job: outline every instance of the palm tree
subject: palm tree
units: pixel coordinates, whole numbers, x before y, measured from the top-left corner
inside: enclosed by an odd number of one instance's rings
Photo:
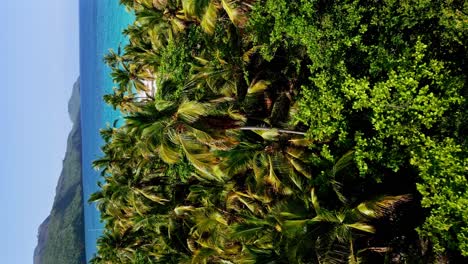
[[[357,245],[356,241],[374,233],[375,229],[370,222],[374,219],[383,217],[393,210],[397,204],[404,202],[410,198],[406,195],[394,196],[384,196],[373,200],[362,202],[355,206],[344,205],[335,209],[326,209],[320,206],[313,188],[307,205],[302,201],[291,199],[281,201],[272,206],[268,213],[261,217],[252,215],[231,226],[232,236],[242,241],[244,248],[248,249],[249,255],[245,257],[256,263],[360,263],[359,254],[365,250]]]
[[[206,103],[201,103],[193,101],[183,100],[179,103],[171,102],[161,100],[157,100],[152,104],[144,105],[141,112],[135,113],[126,117],[126,128],[142,142],[145,144],[141,146],[147,150],[156,152],[162,160],[169,164],[174,164],[182,159],[182,152],[193,166],[203,175],[209,177],[217,177],[212,167],[215,160],[213,156],[208,152],[208,148],[205,144],[216,141],[207,133],[194,127],[193,124],[203,116],[208,115],[210,105]]]
[[[240,143],[231,149],[218,153],[222,160],[221,167],[227,175],[233,176],[239,174],[251,173],[257,185],[250,188],[258,188],[264,186],[270,186],[275,192],[279,192],[285,194],[299,193],[303,192],[306,186],[310,186],[311,172],[311,168],[307,163],[311,153],[307,148],[297,145],[298,139],[294,138],[287,134],[280,135],[278,131],[270,129],[264,130],[254,127],[240,134],[238,140]],[[246,129],[241,127],[241,130]]]
[[[166,1],[166,5],[157,5],[157,8],[146,8],[136,11],[136,22],[143,28],[149,31],[155,28],[166,30],[165,35],[172,37],[182,32],[186,27],[187,22],[185,17],[179,10],[180,6],[179,1]]]
[[[107,94],[103,96],[103,98],[104,102],[113,107],[114,110],[118,109],[122,112],[125,113],[134,112],[138,110],[139,109],[138,104],[143,101],[143,102],[149,98],[147,97],[134,97],[128,96],[123,94],[118,91],[116,91],[112,94]],[[142,100],[142,101],[138,101],[138,100]]]
[[[193,19],[199,22],[204,31],[213,35],[216,24],[223,20],[217,16],[226,16],[232,23],[238,27],[243,27],[246,21],[246,13],[251,7],[253,1],[227,0],[212,0],[208,1],[192,0],[183,0],[182,3],[183,7],[183,11],[186,17]],[[222,9],[223,14],[219,14]]]
[[[146,80],[152,81],[153,77],[151,73],[140,67],[137,67],[134,63],[128,66],[124,64],[126,63],[121,63],[122,68],[113,68],[111,75],[114,82],[118,84],[118,89],[121,93],[125,92],[132,95],[135,91],[148,92],[148,90],[143,81]]]

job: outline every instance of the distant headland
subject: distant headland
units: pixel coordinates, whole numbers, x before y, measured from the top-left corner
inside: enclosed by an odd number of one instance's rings
[[[34,252],[34,264],[43,264],[86,263],[85,258],[83,225],[84,221],[83,214],[83,203],[81,169],[81,136],[79,79],[74,85],[72,95],[68,104],[68,112],[73,123],[73,127],[68,137],[67,148],[63,164],[63,168],[56,189],[56,193],[54,203],[50,214],[43,222],[40,226],[38,232],[38,243]]]

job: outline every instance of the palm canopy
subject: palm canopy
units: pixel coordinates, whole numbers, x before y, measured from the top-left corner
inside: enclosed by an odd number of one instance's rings
[[[95,263],[357,263],[375,229],[375,221],[388,215],[398,204],[409,200],[407,196],[383,196],[369,201],[362,195],[348,199],[355,193],[346,186],[346,178],[354,172],[354,154],[340,148],[332,152],[344,154],[340,159],[327,154],[327,143],[309,140],[303,131],[308,129],[304,124],[292,122],[292,118],[297,112],[296,100],[300,94],[295,86],[310,85],[309,81],[298,82],[300,66],[284,60],[281,48],[274,51],[280,55],[268,62],[258,51],[262,49],[244,30],[245,15],[253,1],[223,0],[126,0],[121,2],[135,11],[136,20],[125,32],[130,40],[123,53],[111,51],[105,60],[112,70],[116,86],[114,93],[105,97],[106,101],[126,114],[124,126],[104,129],[101,133],[107,144],[102,148],[104,157],[94,162],[104,177],[99,190],[90,199],[97,202],[106,226],[106,233],[99,242],[99,254]],[[138,98],[137,92],[145,92],[144,80],[155,81],[157,90],[143,101]]]
[[[152,104],[148,104],[144,106],[142,111],[126,117],[126,126],[130,133],[134,135],[142,142],[141,147],[144,152],[153,152],[159,156],[163,161],[169,164],[174,164],[181,160],[183,154],[202,175],[209,177],[215,177],[216,174],[212,167],[215,158],[207,152],[208,146],[216,140],[205,132],[196,128],[194,125],[200,118],[209,114],[209,110],[210,104],[191,101],[185,99],[178,102],[172,102],[161,100],[157,100]]]
[[[243,27],[246,21],[245,13],[251,6],[252,1],[226,0],[182,0],[183,11],[186,16],[199,22],[204,31],[213,35],[216,24],[221,20],[218,16],[225,16],[235,25],[239,27]],[[220,14],[222,10],[224,13]]]

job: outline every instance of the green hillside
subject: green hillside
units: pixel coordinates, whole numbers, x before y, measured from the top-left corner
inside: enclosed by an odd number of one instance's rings
[[[84,223],[83,208],[81,170],[81,142],[80,109],[79,80],[74,85],[72,96],[69,102],[69,111],[70,117],[73,122],[73,127],[68,137],[67,148],[63,164],[63,168],[56,189],[56,194],[53,206],[50,215],[41,225],[39,229],[38,242],[34,255],[34,264],[74,264],[85,263],[84,238],[83,227]]]

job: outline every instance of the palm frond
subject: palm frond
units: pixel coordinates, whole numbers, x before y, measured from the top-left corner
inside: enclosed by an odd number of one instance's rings
[[[242,20],[242,14],[235,6],[234,1],[225,0],[221,0],[221,2],[222,6],[232,23],[238,26]]]
[[[332,175],[334,176],[340,172],[344,169],[348,168],[349,166],[353,164],[354,160],[354,151],[350,151],[340,157],[340,159],[336,161],[332,169]]]
[[[205,104],[194,101],[190,101],[186,100],[180,104],[177,111],[178,116],[187,122],[192,123],[196,121],[202,116],[207,115],[208,111],[208,106]]]
[[[364,223],[361,222],[358,222],[354,223],[345,225],[347,226],[354,229],[369,233],[375,233],[375,228],[371,225]]]
[[[303,138],[298,138],[290,139],[289,142],[293,144],[292,145],[300,147],[309,147],[313,144],[313,140],[302,137]]]
[[[245,63],[249,63],[251,60],[251,56],[252,58],[253,54],[255,54],[260,47],[261,46],[253,46],[253,47],[243,53],[242,58],[242,59]]]
[[[180,154],[178,150],[173,145],[173,143],[166,141],[168,140],[163,140],[159,146],[158,151],[158,153],[161,159],[165,162],[169,164],[173,164],[177,163],[180,159]]]
[[[205,12],[202,17],[201,19],[201,23],[200,24],[204,31],[210,35],[214,33],[215,26],[218,18],[218,10],[214,2],[210,2],[208,6],[206,7]]]
[[[168,0],[153,0],[153,2],[152,3],[155,8],[162,10],[166,7],[167,3]]]
[[[269,171],[267,176],[265,179],[266,182],[272,186],[275,191],[280,191],[282,184],[280,180],[277,176],[275,172],[273,162],[271,157],[268,157],[269,161]]]
[[[287,158],[292,166],[293,166],[295,170],[299,172],[300,174],[305,176],[306,178],[311,179],[312,177],[312,175],[309,169],[301,161],[295,158],[291,157],[287,157]]]
[[[260,93],[264,91],[269,87],[270,83],[269,81],[263,80],[259,80],[252,84],[251,85],[248,89],[247,93],[250,94],[255,94]]]
[[[252,131],[259,135],[266,140],[271,141],[276,141],[279,135],[278,129],[272,128],[273,129],[261,130],[254,130]]]
[[[397,205],[407,202],[411,200],[411,195],[399,195],[397,196],[385,196],[369,201],[364,202],[359,204],[356,208],[360,213],[368,217],[373,218],[379,218],[384,216],[388,214],[394,210]]]
[[[317,195],[315,194],[315,190],[313,187],[311,190],[311,202],[314,208],[316,213],[320,212],[321,210],[318,199]]]

